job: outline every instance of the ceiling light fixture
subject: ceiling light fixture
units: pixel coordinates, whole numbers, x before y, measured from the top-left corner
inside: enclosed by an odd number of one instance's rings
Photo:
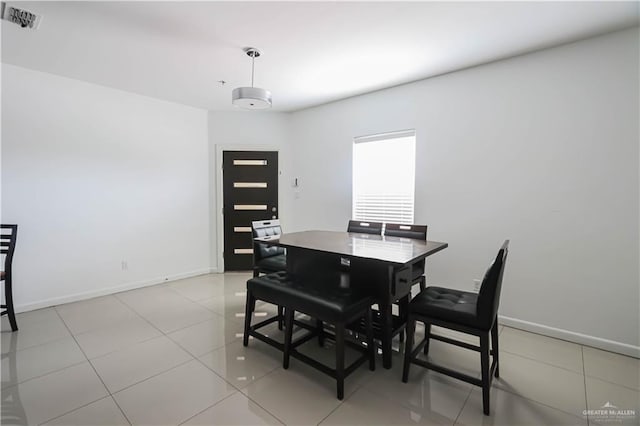
[[[255,58],[259,57],[261,54],[259,50],[252,47],[244,48],[245,53],[252,58],[251,87],[239,87],[234,89],[232,93],[232,101],[235,106],[249,110],[270,108],[272,105],[272,97],[270,91],[260,88],[254,87],[254,68]]]

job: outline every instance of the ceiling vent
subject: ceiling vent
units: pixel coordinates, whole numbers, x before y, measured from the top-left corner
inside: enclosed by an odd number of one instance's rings
[[[19,25],[23,28],[37,29],[42,21],[42,17],[35,14],[26,10],[11,6],[7,5],[6,3],[2,2],[1,6],[2,19]]]

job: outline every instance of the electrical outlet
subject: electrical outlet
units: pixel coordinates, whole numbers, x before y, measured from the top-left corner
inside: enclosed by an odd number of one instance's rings
[[[128,262],[124,260],[121,263],[121,267],[123,271],[127,271],[128,269]]]
[[[2,19],[16,24],[23,28],[38,29],[43,18],[41,15],[39,16],[26,10],[10,6],[7,6],[5,2],[2,2],[2,12]]]
[[[479,292],[481,286],[481,282],[483,282],[479,279],[475,279],[473,280],[474,286],[474,292]]]

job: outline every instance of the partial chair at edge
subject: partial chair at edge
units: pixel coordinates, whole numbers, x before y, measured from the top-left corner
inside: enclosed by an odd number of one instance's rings
[[[12,331],[17,331],[18,328],[15,316],[12,291],[12,262],[15,249],[18,225],[12,224],[13,225],[2,224],[0,227],[0,253],[4,258],[4,269],[0,273],[0,280],[4,281],[5,285],[4,291],[6,304],[0,305],[4,309],[1,313],[0,316],[8,315]]]

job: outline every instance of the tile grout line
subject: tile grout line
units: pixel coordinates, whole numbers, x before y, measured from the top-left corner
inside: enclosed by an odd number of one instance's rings
[[[217,405],[230,398],[238,393],[238,391],[235,392],[225,397],[200,411],[189,417],[183,421],[178,424],[178,426],[182,425],[192,419],[203,413],[213,407]]]
[[[51,374],[59,372],[68,368],[74,367],[82,364],[88,361],[86,358],[85,360],[60,368],[41,374],[19,382],[17,382],[8,386],[2,387],[1,391],[4,391],[15,386],[21,385],[29,382],[33,380],[42,378]]]
[[[317,423],[317,426],[321,425],[323,422],[341,407],[361,389],[365,388],[364,387],[367,383],[368,382],[372,380],[372,378],[370,378],[356,386],[356,388],[347,396],[332,410],[323,418]],[[370,373],[375,373],[375,371],[374,371]],[[368,391],[370,390],[366,389],[364,390]]]
[[[523,395],[518,393],[514,391],[496,387],[496,389],[500,390],[507,393],[511,394],[519,398],[527,400],[551,409],[557,411],[564,413],[579,419],[583,418],[575,413],[569,412],[562,408],[555,407],[542,402]],[[493,384],[492,387],[493,389]]]
[[[132,306],[130,305],[125,301],[121,299],[116,295],[120,294],[125,292],[119,292],[121,293],[117,293],[113,294],[114,297],[133,312],[140,318],[150,325],[152,327],[159,332],[164,335],[168,335],[166,333],[154,324],[140,313]],[[175,331],[182,330],[180,329],[176,329],[178,330],[173,330],[169,332],[171,333]],[[180,294],[176,292],[176,294],[181,296]],[[194,325],[201,323],[200,322],[197,323],[192,325]],[[183,327],[185,328],[189,327],[188,325],[187,327]]]
[[[128,385],[112,393],[109,391],[111,395],[117,394],[134,386],[142,383],[147,381],[148,380],[156,377],[160,375],[168,372],[185,365],[186,364],[195,360],[197,359],[193,358],[180,363],[169,368],[165,370],[152,375],[143,379],[139,381]]]
[[[115,293],[107,296],[112,296],[119,302],[124,306],[130,310],[134,314],[160,333],[164,334],[162,330],[158,329],[158,328],[121,299],[116,296],[122,292],[119,293]],[[97,327],[93,329],[82,332],[77,334],[79,336],[85,334],[90,333],[108,328],[110,326],[106,326],[102,327]],[[92,359],[96,359],[122,350],[122,348],[101,354],[92,358],[90,358],[85,354],[88,360]],[[69,329],[64,320],[56,308],[55,311],[67,328],[67,329],[75,341],[75,334]],[[151,340],[160,336],[153,336],[139,341],[132,344],[131,346]],[[84,351],[76,339],[76,342],[84,354]],[[105,297],[104,295],[99,297]],[[71,303],[77,303],[76,301]]]
[[[581,369],[583,373],[573,370],[554,364],[520,354],[509,351],[510,350],[500,349],[503,353],[507,353],[510,355],[536,362],[537,363],[557,368],[559,368],[572,373],[585,375],[584,370],[584,368]]]
[[[586,381],[587,377],[601,381],[606,383],[625,388],[625,389],[634,391],[639,393],[640,389],[627,386],[623,384],[609,380],[596,376],[591,375],[586,373],[586,368],[584,365],[584,346],[580,345],[581,350],[582,368],[581,367],[582,372],[580,372],[573,370],[554,364],[530,357],[503,349],[500,351],[505,352],[512,356],[514,356],[536,362],[537,363],[561,369],[570,372],[583,375]],[[602,351],[607,353],[617,355],[621,355],[617,353],[596,348],[596,350]],[[590,349],[592,347],[586,346]]]
[[[55,417],[49,419],[38,424],[39,425],[44,425],[51,421],[58,419],[64,416],[69,414],[86,407],[90,405],[108,398],[113,399],[112,395],[109,394],[81,406],[75,408],[62,414]],[[125,415],[125,419],[129,424],[130,426],[133,425],[129,421]],[[120,408],[117,404],[115,405],[119,408]]]
[[[466,405],[467,404],[474,389],[473,385],[469,390],[469,392],[457,415],[452,424],[455,425],[460,417]]]
[[[194,358],[194,359],[198,359],[203,356],[210,353],[221,349],[225,347],[229,344],[234,343],[240,340],[240,337],[234,337],[231,341],[227,342],[225,340],[221,346],[212,348],[200,355],[193,353],[179,342],[170,336],[173,332],[163,335],[168,339]],[[194,325],[201,324],[199,323]]]
[[[133,424],[131,422],[115,399],[109,389],[104,382],[102,378],[98,373],[93,364],[77,340],[60,314],[56,308],[55,311],[56,313],[74,340],[76,344],[85,357],[87,361],[98,378],[104,387],[109,396],[118,408],[124,417],[127,422],[131,425]],[[103,397],[81,407],[78,407],[62,415],[70,413],[100,400],[105,398]]]
[[[281,419],[265,407],[264,407],[258,402],[245,393],[240,388],[239,392],[249,400],[261,408],[266,412],[273,417],[283,425],[287,424]],[[275,373],[277,371],[284,370],[281,365],[280,367],[277,367],[263,376],[258,379],[254,381],[254,383],[270,375]],[[242,389],[246,389],[246,386],[245,388]]]
[[[33,348],[47,344],[59,341],[69,337],[69,336],[62,337],[36,344],[17,349],[13,352],[17,353],[24,350]],[[56,309],[55,310],[56,306],[50,306],[52,307],[42,308],[43,309],[52,309],[55,313],[57,317],[61,319]],[[36,321],[34,324],[37,324],[43,322],[47,322],[47,320]],[[67,327],[63,321],[63,325],[65,325],[65,329],[71,334]],[[26,312],[15,315],[25,314],[31,311]],[[16,333],[20,333],[20,330],[17,330]],[[7,331],[2,331],[3,334]]]

